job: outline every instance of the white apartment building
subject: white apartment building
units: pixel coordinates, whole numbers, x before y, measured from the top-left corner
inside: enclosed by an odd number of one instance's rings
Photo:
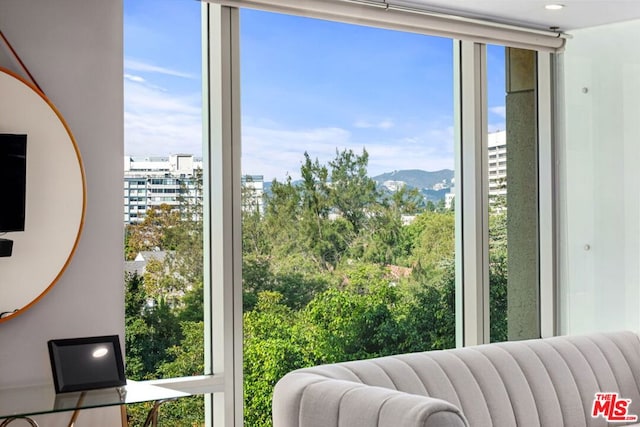
[[[175,154],[168,157],[140,157],[124,156],[124,224],[130,224],[142,222],[148,209],[165,204],[177,208],[182,203],[194,204],[202,201],[202,186],[201,182],[202,160],[190,154]],[[264,184],[262,175],[242,175],[242,185],[245,192],[243,199],[243,210],[263,212],[263,202]]]
[[[137,157],[125,156],[124,161],[124,222],[128,224],[141,222],[144,218],[148,209],[159,206],[164,204],[177,207],[184,201],[192,203],[202,199],[202,187],[198,178],[198,174],[202,169],[202,160],[195,158],[190,154],[175,154],[168,157]]]
[[[488,136],[488,163],[489,185],[489,197],[492,198],[496,196],[506,196],[507,192],[507,150],[506,131],[492,132]]]
[[[261,214],[264,213],[264,175],[242,175],[241,180],[243,192],[242,203],[243,212],[257,212]]]
[[[488,134],[488,161],[487,166],[489,185],[489,197],[490,201],[495,200],[496,196],[507,196],[507,150],[506,131],[493,132]],[[450,209],[453,204],[455,192],[455,185],[451,187],[450,192],[445,195],[445,206]]]

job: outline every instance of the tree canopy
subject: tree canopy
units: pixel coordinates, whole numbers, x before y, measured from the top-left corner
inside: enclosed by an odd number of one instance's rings
[[[303,153],[300,181],[274,180],[264,197],[263,212],[251,208],[243,211],[242,236],[245,425],[256,427],[271,427],[271,401],[274,384],[286,373],[300,367],[407,352],[446,348],[455,346],[455,222],[452,210],[425,202],[416,190],[403,188],[393,193],[381,191],[367,173],[369,154],[337,149],[335,157],[325,165]],[[202,222],[201,207],[186,204],[176,210],[164,206],[150,212],[143,223],[128,227],[126,253],[130,259],[138,250],[165,250],[172,254],[160,262],[148,264],[146,274],[126,276],[127,376],[135,379],[195,375],[203,373],[204,334],[203,313]],[[506,340],[506,212],[492,212],[490,271],[492,306],[491,336],[493,341]],[[169,425],[203,425],[202,398],[170,404],[162,418]]]

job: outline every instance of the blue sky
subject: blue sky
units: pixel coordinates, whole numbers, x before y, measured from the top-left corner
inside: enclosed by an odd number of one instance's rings
[[[322,162],[330,160],[338,149],[350,148],[359,153],[364,146],[370,154],[369,170],[371,175],[402,169],[434,170],[453,167],[453,77],[452,40],[249,10],[241,12],[241,66],[243,173],[263,174],[267,180],[274,178],[283,179],[287,173],[297,179],[304,150]],[[201,154],[200,122],[201,82],[200,3],[195,1],[175,0],[125,0],[125,153],[132,155],[165,155],[178,152]],[[490,129],[504,129],[504,61],[502,48],[489,48]]]

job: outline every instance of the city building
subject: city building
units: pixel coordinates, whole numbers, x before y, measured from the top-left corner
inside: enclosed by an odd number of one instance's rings
[[[124,156],[124,224],[133,224],[142,222],[146,215],[147,210],[162,205],[168,205],[177,209],[182,204],[194,206],[202,202],[202,160],[190,154],[176,154],[166,157],[142,157]],[[262,175],[242,175],[243,195],[243,210],[263,212],[264,179]]]
[[[144,157],[144,158],[125,156],[124,161],[124,220],[125,224],[137,223],[143,221],[148,209],[165,204],[177,208],[182,203],[193,205],[202,200],[202,187],[201,182],[202,160],[197,158],[190,154],[175,154],[168,157]]]
[[[488,138],[488,163],[489,185],[489,198],[495,200],[495,196],[506,196],[507,192],[507,151],[506,130],[497,132],[489,133]]]
[[[244,175],[241,177],[242,189],[242,207],[244,212],[257,212],[261,214],[264,213],[264,200],[263,196],[264,192],[264,179],[263,175]]]
[[[488,149],[488,158],[487,167],[489,187],[488,194],[490,202],[495,202],[497,196],[507,196],[507,149],[506,132],[505,130],[489,133],[487,145]],[[445,194],[445,206],[449,209],[453,206],[453,202],[455,197],[455,186],[452,186],[449,193]]]

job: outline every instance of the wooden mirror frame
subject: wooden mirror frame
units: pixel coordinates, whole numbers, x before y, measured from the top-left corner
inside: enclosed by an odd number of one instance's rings
[[[43,298],[54,286],[68,266],[75,251],[83,228],[86,206],[86,186],[84,170],[79,150],[71,131],[58,110],[38,88],[10,70],[0,67],[0,133],[27,134],[27,149],[25,231],[3,233],[0,237],[14,240],[12,256],[0,258],[0,313],[5,313],[0,322],[5,322],[26,311]]]

